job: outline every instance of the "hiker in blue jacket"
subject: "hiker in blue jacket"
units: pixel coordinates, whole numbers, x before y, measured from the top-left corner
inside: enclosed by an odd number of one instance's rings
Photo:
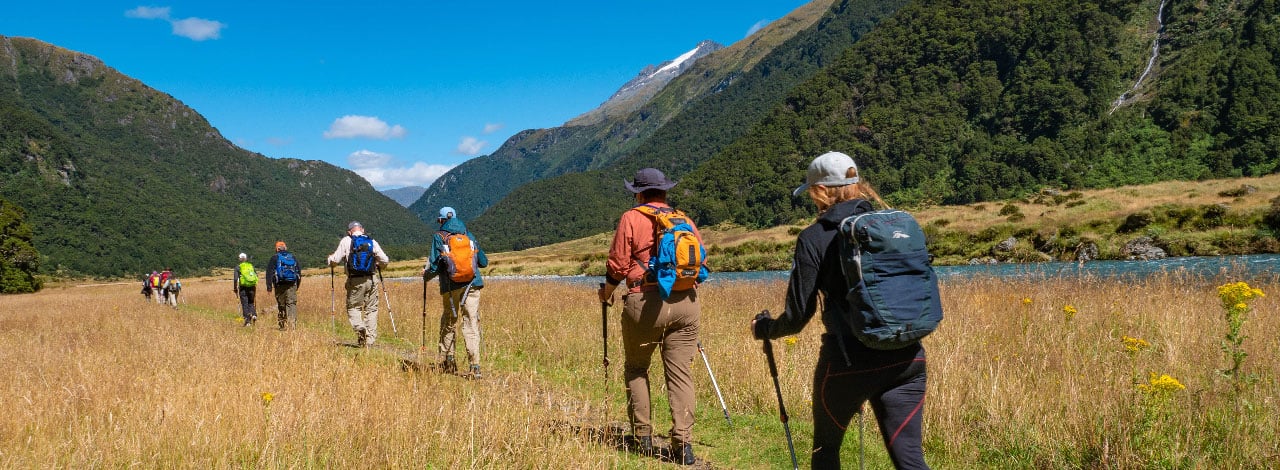
[[[853,416],[861,410],[864,402],[870,401],[888,452],[897,469],[927,469],[922,450],[922,419],[926,385],[925,351],[920,343],[894,350],[871,349],[859,341],[842,316],[853,309],[846,297],[848,287],[841,265],[838,226],[845,217],[874,210],[868,199],[887,207],[871,186],[862,179],[852,158],[840,152],[829,152],[814,159],[807,170],[806,183],[795,190],[793,196],[806,191],[818,208],[818,220],[798,235],[786,296],[785,310],[776,319],[761,315],[751,322],[752,334],[758,339],[771,339],[796,334],[811,320],[821,303],[824,334],[813,378],[812,415],[814,423],[812,465],[815,469],[840,469],[839,454],[846,430]]]
[[[432,236],[432,245],[423,272],[425,282],[438,275],[443,306],[439,332],[439,349],[441,370],[452,373],[457,372],[455,349],[457,322],[461,321],[462,334],[469,361],[469,376],[474,379],[481,378],[480,358],[481,334],[479,312],[480,292],[484,284],[478,268],[487,267],[488,259],[473,235],[451,207],[442,207],[437,220],[441,228]]]
[[[301,277],[296,260],[288,250],[287,245],[284,241],[276,241],[275,246],[275,253],[270,259],[267,265],[266,272],[267,281],[266,285],[268,293],[274,293],[277,304],[277,322],[279,330],[297,329],[297,294],[301,284]],[[282,259],[288,261],[287,265],[282,263]]]

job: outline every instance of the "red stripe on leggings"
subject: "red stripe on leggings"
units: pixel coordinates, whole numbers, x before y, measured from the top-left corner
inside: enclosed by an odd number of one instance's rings
[[[919,412],[923,405],[924,399],[922,398],[916,406],[903,422],[899,426],[892,435],[889,440],[889,446],[891,447],[893,443],[901,432],[907,425],[915,415]]]

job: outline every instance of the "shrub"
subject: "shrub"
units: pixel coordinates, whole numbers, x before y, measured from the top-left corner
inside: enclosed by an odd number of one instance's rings
[[[1151,213],[1144,211],[1131,214],[1125,218],[1124,222],[1116,229],[1116,233],[1132,233],[1144,228],[1151,224],[1155,220]]]
[[[998,214],[1002,216],[1010,216],[1020,214],[1020,210],[1019,207],[1013,204],[1006,204],[999,210]]]

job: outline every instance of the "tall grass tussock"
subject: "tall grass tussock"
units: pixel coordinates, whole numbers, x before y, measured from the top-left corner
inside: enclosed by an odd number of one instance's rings
[[[183,468],[654,468],[671,465],[620,450],[626,420],[617,308],[610,309],[610,368],[601,366],[600,309],[591,283],[491,279],[481,296],[484,379],[472,381],[432,370],[441,305],[434,282],[426,289],[426,352],[420,356],[424,289],[420,281],[387,281],[398,333],[393,333],[385,307],[381,315],[379,347],[363,350],[338,344],[352,341],[338,290],[338,335],[330,327],[328,279],[312,275],[300,288],[300,329],[281,333],[274,328],[274,300],[259,289],[257,327],[241,327],[229,280],[186,281],[185,304],[176,310],[144,302],[132,284],[49,288],[37,294],[4,297],[0,321],[0,361],[10,369],[0,390],[9,411],[0,418],[0,468],[178,467]],[[1211,279],[1170,272],[1132,283],[1106,279],[951,279],[942,285],[946,321],[926,342],[930,365],[924,429],[926,459],[936,468],[1274,468],[1280,465],[1280,339],[1278,279],[1238,279],[1227,273]],[[761,344],[750,339],[746,323],[761,309],[779,310],[786,285],[780,282],[712,282],[700,288],[702,340],[734,421],[726,424],[703,364],[695,364],[699,404],[694,446],[704,468],[779,468],[790,464]],[[811,376],[822,326],[815,319],[801,335],[775,342],[782,388],[803,466],[811,438]],[[1217,287],[1242,280],[1265,295],[1248,299],[1237,346],[1247,354],[1233,376],[1227,316]],[[654,363],[655,429],[664,434],[669,425],[659,360]],[[867,468],[891,468],[873,424],[867,425]],[[856,422],[843,449],[845,466],[858,462]]]

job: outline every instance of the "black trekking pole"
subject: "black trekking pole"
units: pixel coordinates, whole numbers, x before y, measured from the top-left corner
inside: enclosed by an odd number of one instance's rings
[[[421,355],[425,354],[426,322],[427,316],[427,286],[428,282],[425,272],[423,278],[422,312],[421,337],[421,341],[419,351]]]
[[[608,312],[609,303],[601,300],[602,324],[603,368],[604,376],[607,382],[608,372],[608,367],[610,363],[607,352]],[[601,289],[605,289],[605,283],[600,283],[599,285]]]
[[[728,424],[732,427],[732,422],[728,413],[726,404],[724,400],[721,392],[704,350],[701,342],[697,341],[697,346],[708,372],[722,408],[722,410]]]
[[[788,448],[793,465],[793,469],[798,470],[798,465],[793,442],[788,422],[789,418],[785,408],[780,388],[776,363],[774,357],[772,345],[770,340],[766,338],[763,341],[763,348],[770,371],[779,405],[780,420],[784,427],[784,431],[786,435]],[[765,317],[769,317],[769,312],[766,310],[759,314]]]
[[[379,286],[382,291],[385,301],[386,301],[388,313],[393,327],[393,331],[398,337],[398,332],[391,304],[380,267],[376,268],[379,283],[378,281]]]

